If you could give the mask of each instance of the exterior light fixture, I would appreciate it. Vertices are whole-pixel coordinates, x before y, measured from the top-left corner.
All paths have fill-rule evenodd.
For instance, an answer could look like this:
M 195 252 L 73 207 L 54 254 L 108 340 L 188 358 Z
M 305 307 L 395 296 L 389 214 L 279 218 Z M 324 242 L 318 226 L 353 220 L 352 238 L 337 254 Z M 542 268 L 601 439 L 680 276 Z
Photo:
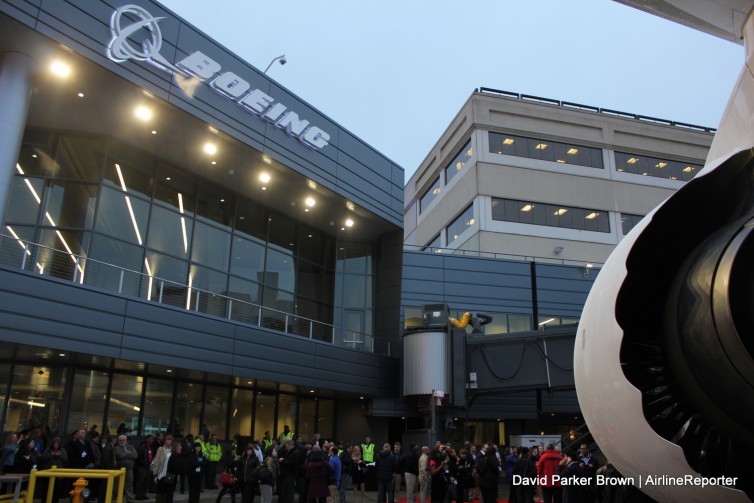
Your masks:
M 267 173 L 266 172 L 262 172 L 259 176 L 259 180 L 263 183 L 267 183 L 271 180 L 271 176 Z
M 203 149 L 206 154 L 213 155 L 217 153 L 217 146 L 214 144 L 209 142 L 204 145 Z
M 70 66 L 63 62 L 64 61 L 56 60 L 51 64 L 50 71 L 51 69 L 52 73 L 59 77 L 64 78 L 68 77 L 71 71 Z
M 135 109 L 134 114 L 139 120 L 145 121 L 149 121 L 152 117 L 152 112 L 147 106 L 140 105 Z
M 352 219 L 348 218 L 345 222 L 346 227 L 352 227 L 354 225 L 354 221 Z
M 310 208 L 315 206 L 316 202 L 314 198 L 310 197 L 305 198 L 305 202 L 306 206 L 310 207 Z

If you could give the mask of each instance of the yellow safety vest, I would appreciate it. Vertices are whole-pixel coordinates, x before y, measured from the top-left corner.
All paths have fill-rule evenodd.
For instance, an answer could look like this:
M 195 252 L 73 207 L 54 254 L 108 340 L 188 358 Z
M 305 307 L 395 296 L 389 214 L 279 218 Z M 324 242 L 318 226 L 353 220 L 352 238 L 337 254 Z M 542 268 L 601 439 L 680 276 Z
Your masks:
M 373 444 L 366 445 L 365 443 L 361 445 L 363 453 L 363 460 L 368 463 L 374 462 L 374 451 L 375 445 Z
M 267 439 L 263 438 L 262 441 L 263 439 L 264 450 L 266 454 L 266 452 L 267 448 L 274 444 L 272 439 Z

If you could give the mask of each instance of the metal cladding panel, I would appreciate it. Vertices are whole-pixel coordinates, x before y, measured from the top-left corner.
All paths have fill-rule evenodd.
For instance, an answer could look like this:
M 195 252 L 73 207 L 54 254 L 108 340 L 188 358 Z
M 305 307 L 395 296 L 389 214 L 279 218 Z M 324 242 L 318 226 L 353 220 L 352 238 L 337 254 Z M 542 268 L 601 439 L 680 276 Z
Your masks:
M 434 391 L 450 392 L 450 355 L 449 334 L 441 331 L 418 331 L 404 336 L 404 396 L 415 395 L 430 395 Z

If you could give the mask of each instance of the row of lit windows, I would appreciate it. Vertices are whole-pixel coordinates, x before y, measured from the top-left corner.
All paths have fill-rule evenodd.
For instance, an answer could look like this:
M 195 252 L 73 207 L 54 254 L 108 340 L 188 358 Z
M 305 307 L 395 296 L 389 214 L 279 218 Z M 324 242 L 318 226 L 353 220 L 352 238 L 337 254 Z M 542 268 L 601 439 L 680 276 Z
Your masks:
M 444 169 L 445 179 L 446 186 L 458 172 L 460 172 L 473 156 L 473 150 L 470 138 L 466 143 Z M 441 193 L 443 184 L 441 176 L 438 176 L 420 198 L 419 203 L 420 213 L 423 213 L 426 209 Z
M 704 167 L 700 164 L 686 163 L 653 157 L 615 151 L 616 171 L 674 180 L 689 181 Z
M 455 242 L 463 232 L 475 223 L 473 205 L 471 203 L 462 213 L 447 226 L 446 231 L 446 241 L 448 247 Z
M 492 198 L 492 219 L 496 220 L 554 227 L 610 233 L 609 215 L 608 211 L 581 208 L 559 205 L 508 199 Z
M 326 439 L 334 434 L 335 400 L 276 392 L 276 384 L 235 377 L 235 386 L 186 381 L 168 373 L 165 378 L 89 369 L 2 363 L 0 367 L 0 401 L 5 404 L 2 431 L 19 431 L 44 424 L 53 432 L 89 429 L 96 424 L 100 432 L 107 430 L 113 435 L 122 424 L 129 430 L 129 435 L 142 436 L 159 432 L 166 433 L 169 427 L 174 433 L 197 435 L 202 424 L 222 439 L 230 439 L 236 434 L 261 439 L 266 431 L 279 435 L 285 425 L 308 439 L 318 432 Z
M 367 244 L 346 242 L 267 209 L 152 156 L 109 138 L 27 130 L 19 157 L 3 234 L 75 255 L 83 256 L 181 285 L 185 285 L 328 323 L 333 321 L 333 305 L 365 309 L 372 307 L 372 247 Z M 34 261 L 26 261 L 25 267 L 44 274 L 71 279 L 74 273 L 72 261 L 56 260 L 64 255 L 40 251 Z M 137 295 L 147 286 L 136 284 L 115 287 L 121 293 Z M 4 240 L 0 247 L 18 252 L 18 242 Z M 103 275 L 85 274 L 85 283 L 104 281 Z M 151 289 L 158 289 L 157 281 L 149 283 Z M 224 306 L 218 305 L 218 315 L 223 315 Z M 176 305 L 187 304 L 177 298 Z M 179 296 L 188 295 L 183 288 Z
M 492 317 L 492 321 L 484 327 L 484 334 L 499 334 L 524 332 L 551 327 L 569 324 L 574 324 L 579 322 L 578 318 L 542 315 L 538 317 L 537 327 L 533 326 L 532 316 L 527 314 L 515 314 L 484 312 Z M 423 322 L 422 317 L 423 308 L 419 307 L 407 307 L 404 307 L 404 328 L 407 329 L 421 327 Z M 454 310 L 450 310 L 450 316 L 457 319 L 461 319 L 465 311 Z M 467 332 L 471 333 L 471 327 L 467 325 Z
M 529 138 L 507 134 L 489 132 L 489 149 L 491 153 L 495 153 L 548 161 L 560 163 L 565 163 L 601 169 L 603 168 L 602 149 L 589 147 L 568 143 L 564 143 L 547 140 Z

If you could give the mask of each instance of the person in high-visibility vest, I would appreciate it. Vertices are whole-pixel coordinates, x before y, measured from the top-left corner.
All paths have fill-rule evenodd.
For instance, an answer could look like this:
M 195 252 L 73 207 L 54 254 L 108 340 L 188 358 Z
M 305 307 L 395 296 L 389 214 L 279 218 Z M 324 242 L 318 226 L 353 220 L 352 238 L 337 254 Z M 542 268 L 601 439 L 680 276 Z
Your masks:
M 371 438 L 368 436 L 365 438 L 365 442 L 361 446 L 363 459 L 366 463 L 370 463 L 374 462 L 374 453 L 375 445 L 371 442 Z
M 217 489 L 216 479 L 219 463 L 222 458 L 222 447 L 217 440 L 217 435 L 213 433 L 210 437 L 210 441 L 204 444 L 203 448 L 203 452 L 208 462 L 205 477 L 206 487 L 209 489 Z
M 262 440 L 263 444 L 263 452 L 267 452 L 268 448 L 273 445 L 274 441 L 271 437 L 271 435 L 270 431 L 265 431 L 264 436 Z
M 292 440 L 292 442 L 295 438 L 295 434 L 291 431 L 289 426 L 288 425 L 284 425 L 284 430 L 280 435 L 278 440 L 280 445 L 284 444 L 286 440 Z

